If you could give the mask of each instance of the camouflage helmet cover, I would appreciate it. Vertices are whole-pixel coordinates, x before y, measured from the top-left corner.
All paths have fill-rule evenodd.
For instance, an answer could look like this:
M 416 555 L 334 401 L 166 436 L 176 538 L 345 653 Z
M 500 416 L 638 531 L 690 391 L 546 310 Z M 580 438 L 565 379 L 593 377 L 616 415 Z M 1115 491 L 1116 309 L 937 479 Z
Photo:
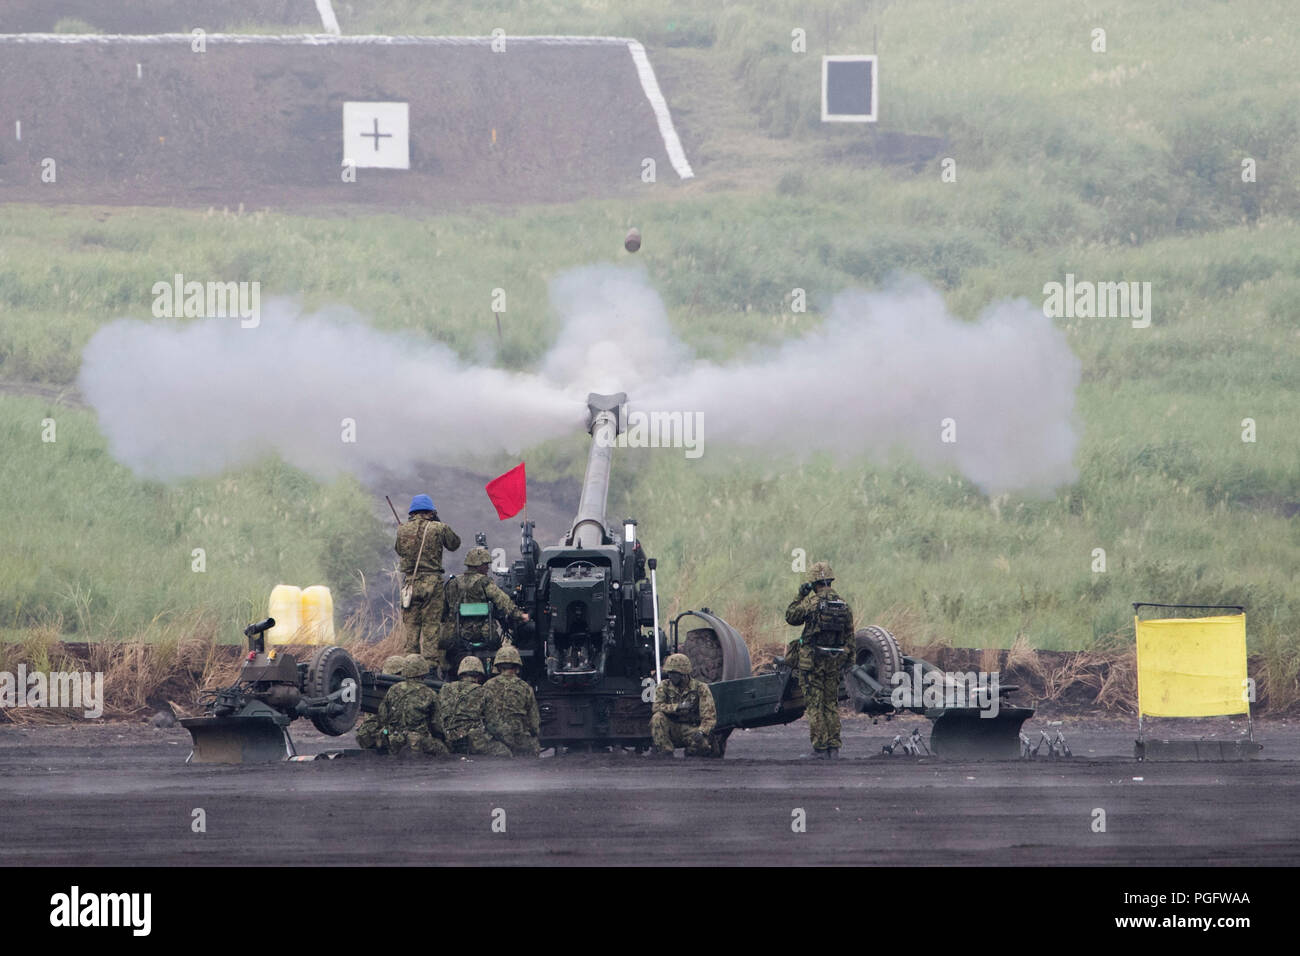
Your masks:
M 830 563 L 825 561 L 820 561 L 814 563 L 809 569 L 806 576 L 806 581 L 813 584 L 823 581 L 829 582 L 834 580 L 834 575 Z
M 692 665 L 690 659 L 684 654 L 680 653 L 676 653 L 669 656 L 665 662 L 663 668 L 665 673 L 678 672 L 683 674 L 688 677 L 692 674 Z
M 485 548 L 480 546 L 470 549 L 465 558 L 466 567 L 475 567 L 491 563 L 491 553 Z
M 405 660 L 404 655 L 392 655 L 385 659 L 382 666 L 382 672 L 388 674 L 396 675 L 400 676 Z
M 458 676 L 462 676 L 466 674 L 475 674 L 482 675 L 485 673 L 482 663 L 477 656 L 468 655 L 461 660 L 457 672 Z
M 522 659 L 517 649 L 513 645 L 507 644 L 502 646 L 495 656 L 495 665 L 499 667 L 501 665 L 514 665 L 522 668 Z
M 429 673 L 429 662 L 420 654 L 413 653 L 403 656 L 401 667 L 396 673 L 400 676 L 409 679 L 417 679 Z

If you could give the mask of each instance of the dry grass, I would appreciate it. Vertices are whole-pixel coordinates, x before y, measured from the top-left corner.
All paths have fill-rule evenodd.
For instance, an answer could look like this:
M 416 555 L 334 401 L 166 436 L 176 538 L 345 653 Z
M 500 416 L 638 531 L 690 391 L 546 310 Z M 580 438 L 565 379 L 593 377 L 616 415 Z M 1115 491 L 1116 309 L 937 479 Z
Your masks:
M 1106 711 L 1136 713 L 1137 688 L 1136 650 L 1131 647 L 1119 653 L 1085 653 L 1081 655 L 1080 667 L 1084 670 L 1080 680 L 1085 686 L 1096 690 L 1094 703 Z
M 76 672 L 86 671 L 103 674 L 103 717 L 107 719 L 140 719 L 169 706 L 178 717 L 201 715 L 200 692 L 234 684 L 242 663 L 243 650 L 235 645 L 217 643 L 215 622 L 199 622 L 184 634 L 139 641 L 106 641 L 82 645 L 63 644 L 55 627 L 33 630 L 22 641 L 0 644 L 0 670 L 14 673 L 21 664 L 27 673 Z M 362 668 L 377 669 L 386 657 L 401 650 L 401 629 L 394 629 L 382 641 L 368 643 L 349 633 L 340 633 L 338 643 L 347 648 Z M 51 724 L 83 719 L 82 711 L 24 707 L 0 710 L 0 720 L 22 724 Z M 304 645 L 286 645 L 282 651 L 293 653 L 299 661 L 307 661 L 318 648 Z
M 1132 647 L 1118 651 L 1096 652 L 1038 652 L 1018 640 L 1009 651 L 1003 671 L 1015 675 L 1026 693 L 1037 703 L 1054 703 L 1089 706 L 1116 713 L 1135 713 L 1137 700 L 1135 651 Z
M 1005 664 L 1005 669 L 1009 671 L 1020 669 L 1028 669 L 1036 666 L 1039 653 L 1029 642 L 1028 638 L 1023 632 L 1016 637 L 1007 653 Z
M 236 680 L 243 654 L 236 646 L 216 642 L 216 622 L 196 619 L 182 633 L 136 641 L 107 641 L 86 645 L 66 645 L 60 639 L 56 625 L 31 630 L 21 641 L 0 644 L 0 671 L 14 672 L 21 663 L 28 673 L 87 670 L 104 674 L 104 718 L 137 720 L 169 705 L 179 717 L 200 714 L 200 691 L 228 686 Z M 1122 714 L 1136 714 L 1136 653 L 1132 645 L 1079 652 L 1040 651 L 1031 647 L 1025 635 L 1019 634 L 1009 649 L 984 648 L 977 651 L 980 670 L 1001 673 L 1009 683 L 1017 683 L 1030 702 Z M 1266 654 L 1253 662 L 1261 692 L 1258 710 L 1283 714 L 1300 702 L 1300 664 L 1292 657 L 1272 667 Z M 760 672 L 785 650 L 785 639 L 756 639 L 753 634 L 774 633 L 762 609 L 749 604 L 720 608 L 722 616 L 746 636 L 755 672 Z M 925 645 L 907 636 L 917 634 L 918 615 L 914 609 L 898 604 L 876 618 L 898 637 L 905 653 L 937 661 L 960 652 L 938 635 L 925 633 Z M 386 657 L 401 652 L 402 630 L 387 617 L 388 631 L 379 641 L 363 640 L 360 617 L 339 631 L 336 642 L 348 650 L 363 669 L 378 670 Z M 26 724 L 48 724 L 82 719 L 81 712 L 24 707 L 0 711 L 0 720 Z M 317 648 L 303 644 L 283 647 L 300 661 L 308 660 Z
M 363 669 L 380 670 L 383 661 L 388 657 L 402 651 L 403 636 L 401 627 L 394 627 L 381 641 L 368 643 L 358 639 L 350 638 L 340 642 L 358 662 Z

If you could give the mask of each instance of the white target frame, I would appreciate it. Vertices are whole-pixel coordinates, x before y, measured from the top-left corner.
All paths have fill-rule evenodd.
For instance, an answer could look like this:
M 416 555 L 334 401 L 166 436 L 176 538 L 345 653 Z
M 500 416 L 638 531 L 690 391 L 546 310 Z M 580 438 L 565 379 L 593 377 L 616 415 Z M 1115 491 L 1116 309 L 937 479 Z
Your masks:
M 878 60 L 875 54 L 869 55 L 824 55 L 822 61 L 821 118 L 823 122 L 846 122 L 875 123 L 878 118 Z M 866 114 L 854 114 L 830 113 L 828 106 L 828 93 L 830 66 L 832 62 L 866 62 L 870 64 L 870 112 Z

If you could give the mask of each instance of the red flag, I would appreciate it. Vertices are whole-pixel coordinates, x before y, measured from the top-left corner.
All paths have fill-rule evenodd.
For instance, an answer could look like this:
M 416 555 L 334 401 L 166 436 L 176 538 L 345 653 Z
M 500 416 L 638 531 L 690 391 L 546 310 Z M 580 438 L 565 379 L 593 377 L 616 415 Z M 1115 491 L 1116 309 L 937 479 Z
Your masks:
M 525 465 L 521 461 L 519 465 L 487 483 L 485 489 L 501 520 L 512 517 L 526 506 L 526 488 Z

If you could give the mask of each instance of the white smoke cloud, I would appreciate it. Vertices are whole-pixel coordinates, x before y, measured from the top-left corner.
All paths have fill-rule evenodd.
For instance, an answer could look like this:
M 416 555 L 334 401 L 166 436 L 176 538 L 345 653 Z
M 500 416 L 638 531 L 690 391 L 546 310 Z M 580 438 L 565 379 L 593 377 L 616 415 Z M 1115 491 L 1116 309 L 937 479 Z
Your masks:
M 974 324 L 949 316 L 939 293 L 917 282 L 881 293 L 842 293 L 819 329 L 781 344 L 766 358 L 724 365 L 694 361 L 672 331 L 663 302 L 640 270 L 598 265 L 571 270 L 553 279 L 550 295 L 562 328 L 536 373 L 518 373 L 463 363 L 448 349 L 412 336 L 376 331 L 348 309 L 306 316 L 289 300 L 272 300 L 263 308 L 260 327 L 246 330 L 230 319 L 147 322 L 123 319 L 102 327 L 86 347 L 78 385 L 97 413 L 113 454 L 140 474 L 165 479 L 215 473 L 274 454 L 317 475 L 437 461 L 446 464 L 501 450 L 515 453 L 544 440 L 576 433 L 584 426 L 586 392 L 628 391 L 634 409 L 703 412 L 707 442 L 796 454 L 825 450 L 847 459 L 905 450 L 930 467 L 955 467 L 989 491 L 1050 489 L 1075 477 L 1074 395 L 1081 369 L 1059 329 L 1025 301 L 994 305 Z M 955 419 L 957 442 L 940 443 L 940 421 Z M 340 440 L 345 417 L 356 421 L 356 443 Z
M 589 266 L 570 270 L 556 277 L 550 284 L 551 305 L 564 320 L 559 335 L 543 361 L 541 372 L 554 382 L 570 387 L 583 402 L 588 392 L 608 393 L 624 391 L 635 397 L 642 385 L 670 376 L 691 362 L 691 354 L 674 335 L 664 304 L 641 270 L 608 266 Z
M 586 408 L 537 376 L 463 364 L 446 346 L 373 329 L 348 309 L 325 315 L 303 315 L 291 301 L 273 300 L 263 307 L 260 326 L 246 330 L 227 317 L 187 322 L 118 320 L 100 329 L 85 348 L 78 387 L 96 410 L 114 456 L 140 474 L 163 479 L 215 473 L 274 454 L 316 475 L 431 460 L 449 462 L 487 451 L 518 452 L 542 440 L 572 433 L 584 426 Z M 344 442 L 344 418 L 355 421 L 355 442 Z
M 954 467 L 992 494 L 1010 490 L 1047 491 L 1077 477 L 1073 461 L 1078 442 L 1073 407 L 1081 367 L 1060 330 L 1025 300 L 992 305 L 972 324 L 950 316 L 939 292 L 915 280 L 884 292 L 848 292 L 835 297 L 825 322 L 813 333 L 784 342 L 767 359 L 726 366 L 702 363 L 684 375 L 637 394 L 646 409 L 702 411 L 708 441 L 799 452 L 828 451 L 840 458 L 879 457 L 900 448 L 931 468 Z M 955 442 L 941 442 L 941 422 L 953 419 Z

